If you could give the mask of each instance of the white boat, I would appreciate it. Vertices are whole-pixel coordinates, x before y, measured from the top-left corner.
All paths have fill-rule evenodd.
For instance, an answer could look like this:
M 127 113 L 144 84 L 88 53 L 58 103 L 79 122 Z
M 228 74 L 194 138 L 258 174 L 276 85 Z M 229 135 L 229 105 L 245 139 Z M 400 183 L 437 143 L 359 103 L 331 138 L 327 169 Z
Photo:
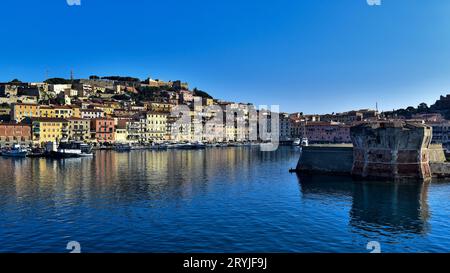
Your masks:
M 300 138 L 296 138 L 296 140 L 295 138 L 292 144 L 294 146 L 300 146 L 301 144 L 301 139 Z
M 301 145 L 302 147 L 309 146 L 309 143 L 308 138 L 302 138 L 300 146 Z
M 61 142 L 56 150 L 57 151 L 50 151 L 49 156 L 49 157 L 56 158 L 64 158 L 85 157 L 89 157 L 93 156 L 92 149 L 93 148 L 89 145 L 81 142 Z
M 2 154 L 3 156 L 12 157 L 22 157 L 22 158 L 26 157 L 28 153 L 27 149 L 22 148 L 21 146 L 16 144 L 9 150 L 3 152 Z

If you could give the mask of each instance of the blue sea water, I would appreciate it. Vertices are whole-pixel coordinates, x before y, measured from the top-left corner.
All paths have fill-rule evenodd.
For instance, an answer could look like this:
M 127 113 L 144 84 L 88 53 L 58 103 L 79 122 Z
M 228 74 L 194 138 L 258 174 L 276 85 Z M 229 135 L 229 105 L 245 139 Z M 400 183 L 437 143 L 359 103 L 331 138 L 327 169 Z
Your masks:
M 368 241 L 379 241 L 382 252 L 450 252 L 450 183 L 435 181 L 429 184 L 355 181 L 348 177 L 330 176 L 299 176 L 289 173 L 288 169 L 296 165 L 300 152 L 295 147 L 283 147 L 275 152 L 262 152 L 255 148 L 238 147 L 234 148 L 214 148 L 203 150 L 135 151 L 124 153 L 101 151 L 93 158 L 58 160 L 0 158 L 0 252 L 70 252 L 65 247 L 70 240 L 80 242 L 82 252 L 360 252 L 370 252 L 366 248 Z

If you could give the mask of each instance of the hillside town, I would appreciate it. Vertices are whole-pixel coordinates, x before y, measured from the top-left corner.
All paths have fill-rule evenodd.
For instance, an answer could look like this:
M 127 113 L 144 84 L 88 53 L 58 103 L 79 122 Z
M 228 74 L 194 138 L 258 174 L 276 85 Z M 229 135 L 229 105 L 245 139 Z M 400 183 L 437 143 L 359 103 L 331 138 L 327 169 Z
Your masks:
M 251 103 L 239 103 L 220 100 L 197 88 L 190 89 L 188 83 L 178 81 L 165 81 L 149 78 L 142 81 L 136 78 L 115 76 L 107 77 L 92 76 L 87 79 L 72 79 L 52 78 L 40 83 L 22 82 L 16 79 L 6 83 L 0 83 L 0 144 L 2 148 L 17 145 L 28 147 L 42 147 L 48 142 L 57 143 L 64 141 L 77 141 L 100 147 L 111 146 L 119 144 L 144 145 L 187 142 L 222 143 L 243 143 L 264 141 L 263 139 L 250 137 L 251 108 L 257 112 L 266 111 L 269 129 L 272 116 L 268 110 L 256 110 Z M 278 133 L 280 142 L 289 144 L 298 139 L 308 139 L 309 143 L 350 143 L 350 127 L 359 123 L 384 119 L 401 119 L 427 123 L 433 127 L 433 141 L 449 146 L 449 133 L 450 123 L 447 111 L 450 107 L 450 96 L 440 98 L 432 107 L 422 104 L 416 108 L 412 107 L 390 112 L 380 112 L 370 109 L 355 110 L 343 113 L 335 113 L 322 115 L 298 113 L 277 113 L 279 130 L 272 131 Z M 222 110 L 225 114 L 230 108 L 243 110 L 243 116 L 231 123 L 224 123 L 213 126 L 214 134 L 199 134 L 193 126 L 177 128 L 185 132 L 181 134 L 174 134 L 174 126 L 179 126 L 180 116 L 174 115 L 172 110 L 179 105 L 187 106 L 189 111 L 188 123 L 201 123 L 203 129 L 208 121 L 215 118 L 215 111 L 204 111 L 205 107 Z M 220 119 L 226 119 L 224 114 Z

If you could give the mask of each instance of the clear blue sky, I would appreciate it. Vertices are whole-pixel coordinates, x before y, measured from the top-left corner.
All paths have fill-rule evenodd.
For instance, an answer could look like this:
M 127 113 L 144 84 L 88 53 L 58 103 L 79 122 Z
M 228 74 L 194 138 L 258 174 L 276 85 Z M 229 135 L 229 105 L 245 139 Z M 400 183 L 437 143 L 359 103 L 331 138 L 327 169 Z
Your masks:
M 382 0 L 382 5 L 377 7 L 368 6 L 365 0 L 152 0 L 145 1 L 103 0 L 81 0 L 82 6 L 68 6 L 65 0 L 40 1 L 32 0 L 2 0 L 0 4 L 1 15 L 0 32 L 0 82 L 18 78 L 24 81 L 42 81 L 48 68 L 50 77 L 69 77 L 72 68 L 76 77 L 86 77 L 92 74 L 137 76 L 141 78 L 180 79 L 209 92 L 216 98 L 259 104 L 279 104 L 282 111 L 316 113 L 336 112 L 359 108 L 374 108 L 376 101 L 384 111 L 416 104 L 423 102 L 432 103 L 441 95 L 450 91 L 450 0 Z

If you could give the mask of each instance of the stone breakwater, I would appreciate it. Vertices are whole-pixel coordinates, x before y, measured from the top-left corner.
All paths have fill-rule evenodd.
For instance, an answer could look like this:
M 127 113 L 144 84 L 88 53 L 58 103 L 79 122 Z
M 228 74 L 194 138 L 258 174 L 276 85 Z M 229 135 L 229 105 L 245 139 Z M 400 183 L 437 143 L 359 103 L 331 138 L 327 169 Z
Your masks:
M 361 124 L 351 128 L 352 145 L 315 145 L 304 147 L 296 168 L 297 172 L 316 173 L 326 173 L 351 175 L 357 178 L 368 179 L 397 180 L 428 180 L 434 177 L 450 177 L 450 163 L 446 162 L 444 151 L 441 144 L 431 144 L 432 134 L 432 128 L 424 124 L 402 122 L 382 121 Z

